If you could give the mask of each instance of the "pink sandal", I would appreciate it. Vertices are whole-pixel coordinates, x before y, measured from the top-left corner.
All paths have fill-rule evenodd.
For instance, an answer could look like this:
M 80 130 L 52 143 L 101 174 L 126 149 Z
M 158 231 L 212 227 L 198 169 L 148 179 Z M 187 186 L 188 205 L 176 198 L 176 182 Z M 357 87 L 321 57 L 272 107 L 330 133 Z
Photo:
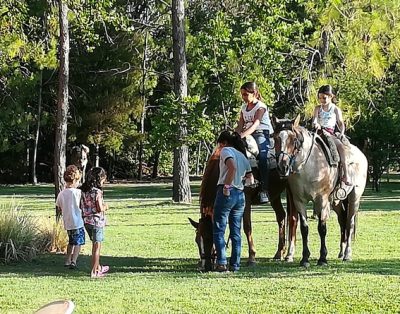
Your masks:
M 91 273 L 91 277 L 92 279 L 103 278 L 107 275 L 101 272 L 94 272 L 96 273 Z

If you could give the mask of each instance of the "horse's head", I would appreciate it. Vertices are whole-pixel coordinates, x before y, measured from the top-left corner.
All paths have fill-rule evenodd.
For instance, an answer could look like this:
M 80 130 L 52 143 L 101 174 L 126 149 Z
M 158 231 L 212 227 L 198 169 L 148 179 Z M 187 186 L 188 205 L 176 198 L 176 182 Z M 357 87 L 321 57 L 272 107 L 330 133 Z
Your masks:
M 199 270 L 204 271 L 211 271 L 215 263 L 216 255 L 215 250 L 213 244 L 213 228 L 211 216 L 204 216 L 197 222 L 188 217 L 191 224 L 196 230 L 195 241 L 198 247 L 200 260 L 199 265 Z
M 300 137 L 299 128 L 298 130 L 299 125 L 300 115 L 294 120 L 283 119 L 279 120 L 276 118 L 274 118 L 275 140 L 275 147 L 278 171 L 281 177 L 286 177 L 290 175 L 297 154 L 300 150 L 302 145 L 302 141 Z

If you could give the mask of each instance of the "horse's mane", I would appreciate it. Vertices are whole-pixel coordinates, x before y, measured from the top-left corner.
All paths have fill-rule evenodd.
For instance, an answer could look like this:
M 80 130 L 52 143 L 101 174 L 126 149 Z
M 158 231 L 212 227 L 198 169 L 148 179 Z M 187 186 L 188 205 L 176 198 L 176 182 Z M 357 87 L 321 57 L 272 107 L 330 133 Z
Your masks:
M 208 161 L 204 172 L 200 189 L 199 200 L 200 198 L 200 209 L 202 216 L 212 216 L 214 203 L 216 196 L 216 189 L 218 181 L 219 175 L 219 169 L 220 149 L 216 149 Z

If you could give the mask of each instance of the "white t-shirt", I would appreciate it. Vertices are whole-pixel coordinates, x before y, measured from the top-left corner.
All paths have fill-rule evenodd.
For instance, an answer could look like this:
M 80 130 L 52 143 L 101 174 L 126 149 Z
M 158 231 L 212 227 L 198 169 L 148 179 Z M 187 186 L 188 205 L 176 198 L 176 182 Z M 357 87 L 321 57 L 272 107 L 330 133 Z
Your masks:
M 219 165 L 220 169 L 220 174 L 219 176 L 218 185 L 224 184 L 228 169 L 226 165 L 226 160 L 229 158 L 233 158 L 236 168 L 236 172 L 235 172 L 232 184 L 235 187 L 240 190 L 244 190 L 243 180 L 246 174 L 252 171 L 250 164 L 247 158 L 239 151 L 232 147 L 223 147 L 220 154 L 220 161 Z
M 81 190 L 76 188 L 66 188 L 57 195 L 56 205 L 61 209 L 63 218 L 64 228 L 68 230 L 78 229 L 84 227 L 84 223 L 82 217 L 82 212 L 80 208 Z
M 257 130 L 268 130 L 270 134 L 273 134 L 274 132 L 271 121 L 269 115 L 269 110 L 267 106 L 261 101 L 259 100 L 251 110 L 247 110 L 247 104 L 244 104 L 241 109 L 242 114 L 244 122 L 244 130 L 248 129 L 253 125 L 254 121 L 255 115 L 258 109 L 262 108 L 266 110 L 265 111 L 260 123 L 257 128 Z

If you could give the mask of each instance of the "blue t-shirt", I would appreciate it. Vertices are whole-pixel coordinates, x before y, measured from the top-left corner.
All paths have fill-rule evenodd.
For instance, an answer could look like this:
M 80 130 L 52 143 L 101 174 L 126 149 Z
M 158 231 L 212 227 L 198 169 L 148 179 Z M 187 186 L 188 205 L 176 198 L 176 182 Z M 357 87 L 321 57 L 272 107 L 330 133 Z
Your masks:
M 232 147 L 223 147 L 220 154 L 220 164 L 219 162 L 220 173 L 218 183 L 218 185 L 225 183 L 225 179 L 228 171 L 226 164 L 227 159 L 232 158 L 234 161 L 236 168 L 232 185 L 236 188 L 242 190 L 244 189 L 243 180 L 246 174 L 251 172 L 251 167 L 249 162 L 247 158 L 239 151 Z

